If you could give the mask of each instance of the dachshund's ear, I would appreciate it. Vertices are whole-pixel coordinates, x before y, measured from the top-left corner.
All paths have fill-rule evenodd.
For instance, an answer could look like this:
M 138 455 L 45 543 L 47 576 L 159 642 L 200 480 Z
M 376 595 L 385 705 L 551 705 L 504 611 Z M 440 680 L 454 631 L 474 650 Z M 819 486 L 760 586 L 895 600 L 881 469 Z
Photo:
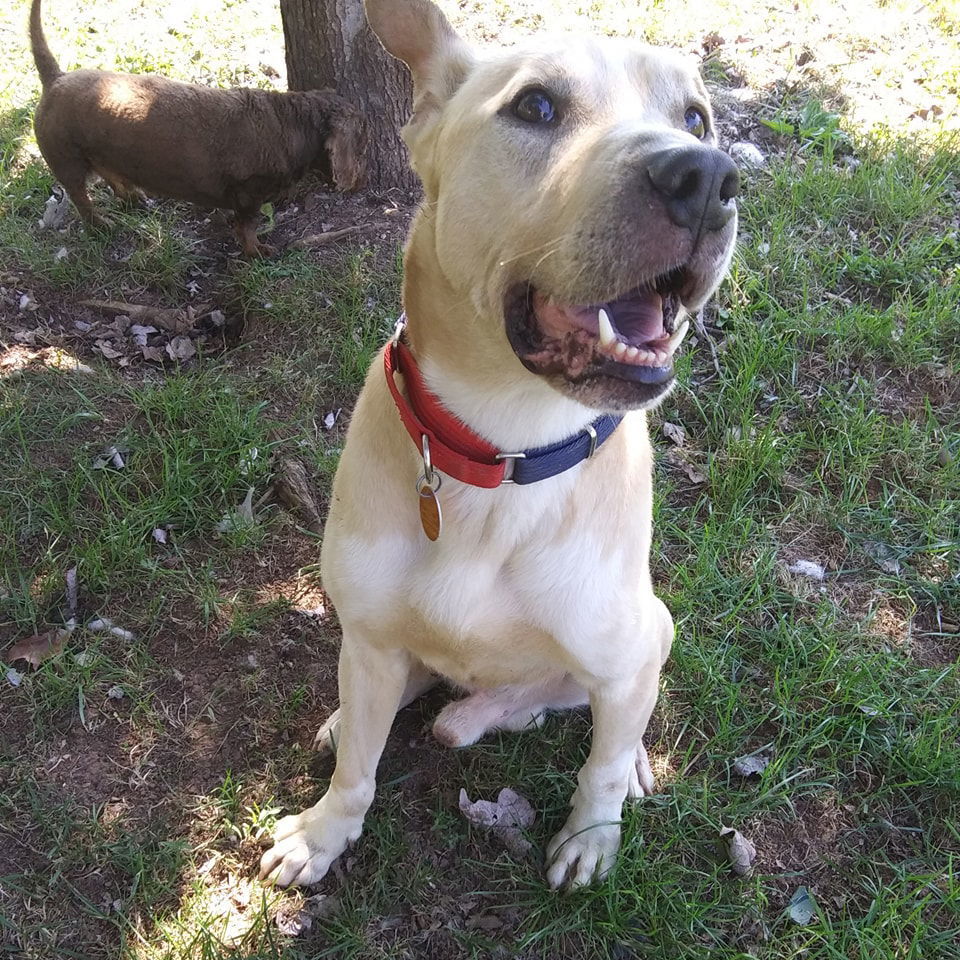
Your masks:
M 347 110 L 338 111 L 324 145 L 327 153 L 331 178 L 336 189 L 343 192 L 350 192 L 362 186 L 366 175 L 364 152 L 365 140 L 363 125 L 359 113 L 351 107 Z

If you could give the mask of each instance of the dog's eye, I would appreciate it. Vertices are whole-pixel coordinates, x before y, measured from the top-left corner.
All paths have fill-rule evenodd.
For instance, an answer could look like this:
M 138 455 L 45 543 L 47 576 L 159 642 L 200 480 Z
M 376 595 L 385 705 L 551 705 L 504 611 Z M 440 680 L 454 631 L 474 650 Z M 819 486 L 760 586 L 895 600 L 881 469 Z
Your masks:
M 555 106 L 549 95 L 541 90 L 529 90 L 521 95 L 514 104 L 513 109 L 514 115 L 525 122 L 533 124 L 548 124 L 553 122 L 556 116 Z
M 699 139 L 703 139 L 706 134 L 706 121 L 702 113 L 697 108 L 689 108 L 685 114 L 684 120 L 687 131 Z

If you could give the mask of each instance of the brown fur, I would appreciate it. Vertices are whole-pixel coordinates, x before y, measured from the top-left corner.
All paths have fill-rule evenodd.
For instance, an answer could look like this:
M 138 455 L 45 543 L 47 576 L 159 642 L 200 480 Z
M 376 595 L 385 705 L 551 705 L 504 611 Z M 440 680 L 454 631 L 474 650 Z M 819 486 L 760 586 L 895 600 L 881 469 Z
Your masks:
M 361 123 L 358 111 L 331 90 L 281 93 L 245 88 L 223 90 L 161 78 L 93 70 L 63 73 L 47 46 L 40 19 L 40 0 L 33 0 L 30 15 L 30 35 L 34 58 L 44 89 L 34 120 L 40 151 L 88 225 L 103 222 L 94 210 L 85 186 L 92 172 L 101 175 L 122 200 L 137 200 L 141 189 L 152 194 L 235 211 L 237 233 L 246 256 L 266 255 L 271 250 L 256 239 L 257 214 L 262 204 L 281 195 L 310 169 L 317 169 L 342 190 L 356 189 L 361 180 Z

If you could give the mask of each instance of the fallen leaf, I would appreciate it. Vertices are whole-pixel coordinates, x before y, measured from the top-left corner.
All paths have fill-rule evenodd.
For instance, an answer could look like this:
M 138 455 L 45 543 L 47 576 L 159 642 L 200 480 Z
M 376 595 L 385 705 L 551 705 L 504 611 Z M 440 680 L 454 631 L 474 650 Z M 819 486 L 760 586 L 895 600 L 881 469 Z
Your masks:
M 812 561 L 800 559 L 787 566 L 788 572 L 819 581 L 824 581 L 826 574 L 826 569 L 821 565 Z
M 66 247 L 60 247 L 53 256 L 56 261 L 60 261 L 66 258 L 69 254 L 69 253 Z
M 92 469 L 103 469 L 110 465 L 117 469 L 123 469 L 125 466 L 125 458 L 132 452 L 127 448 L 119 448 L 115 446 L 109 446 L 93 460 Z
M 138 324 L 134 324 L 129 327 L 129 332 L 137 346 L 143 347 L 147 345 L 147 336 L 158 333 L 159 331 L 157 327 L 150 325 L 145 326 Z
M 662 430 L 665 436 L 674 443 L 677 447 L 683 447 L 686 440 L 686 435 L 685 430 L 682 426 L 669 422 L 662 423 Z
M 534 810 L 527 800 L 510 788 L 505 788 L 500 791 L 496 801 L 479 800 L 475 802 L 470 801 L 465 789 L 461 788 L 459 799 L 459 808 L 464 817 L 475 826 L 488 829 L 512 852 L 519 855 L 527 854 L 532 846 L 521 833 L 522 829 L 531 827 L 535 820 Z
M 166 544 L 168 541 L 167 531 L 163 528 L 157 527 L 152 532 L 152 536 L 155 541 L 161 544 Z
M 166 345 L 165 349 L 170 358 L 179 361 L 184 361 L 193 357 L 196 353 L 196 348 L 193 343 L 188 337 L 182 336 L 176 336 Z
M 752 754 L 739 757 L 734 761 L 733 767 L 736 772 L 742 776 L 747 777 L 760 774 L 770 764 L 770 757 L 762 754 Z
M 21 295 L 19 302 L 19 309 L 21 312 L 32 311 L 36 311 L 38 304 L 27 294 L 25 293 Z
M 331 430 L 335 424 L 341 412 L 341 408 L 334 411 L 330 411 L 325 415 L 323 423 L 325 430 Z
M 295 937 L 311 929 L 315 920 L 326 919 L 335 915 L 340 909 L 339 899 L 335 895 L 317 894 L 305 899 L 299 904 L 294 900 L 286 900 L 280 905 L 274 918 L 277 927 L 284 936 Z
M 43 661 L 60 653 L 66 641 L 71 636 L 71 630 L 63 628 L 52 628 L 44 633 L 34 635 L 19 642 L 10 648 L 6 656 L 7 661 L 11 663 L 20 659 L 25 660 L 37 669 Z
M 249 473 L 252 468 L 254 463 L 259 457 L 259 448 L 253 447 L 248 452 L 240 461 L 238 467 L 241 474 L 245 476 Z
M 116 359 L 123 356 L 123 352 L 114 348 L 108 341 L 99 339 L 94 342 L 96 347 L 106 359 Z
M 756 856 L 756 849 L 752 842 L 745 837 L 737 829 L 727 827 L 721 829 L 720 836 L 725 845 L 729 861 L 734 872 L 741 876 L 746 876 L 751 872 L 753 862 Z
M 681 463 L 681 467 L 690 481 L 695 484 L 704 484 L 707 480 L 707 475 L 695 465 L 685 461 Z
M 59 194 L 55 192 L 45 201 L 43 214 L 38 223 L 39 229 L 59 229 L 65 221 L 69 210 L 69 200 L 65 193 Z
M 812 920 L 816 913 L 816 903 L 806 887 L 801 885 L 795 892 L 790 900 L 788 912 L 791 919 L 799 925 L 806 925 Z
M 7 669 L 6 674 L 6 678 L 9 684 L 15 687 L 19 687 L 24 679 L 24 675 L 12 667 Z
M 124 689 L 118 685 L 114 685 L 108 689 L 107 696 L 112 699 L 122 699 L 125 695 Z
M 165 354 L 163 347 L 157 346 L 148 346 L 141 346 L 141 353 L 145 360 L 156 362 L 161 362 L 164 360 Z
M 225 324 L 225 317 L 222 311 L 218 310 L 212 310 L 209 315 L 208 318 L 215 327 L 223 327 Z
M 878 565 L 877 566 L 885 572 L 895 575 L 899 574 L 901 570 L 900 562 L 889 545 L 878 541 L 865 541 L 862 545 L 863 552 Z
M 221 534 L 249 528 L 255 524 L 252 501 L 254 488 L 250 486 L 243 501 L 234 510 L 228 511 L 215 527 L 216 532 Z

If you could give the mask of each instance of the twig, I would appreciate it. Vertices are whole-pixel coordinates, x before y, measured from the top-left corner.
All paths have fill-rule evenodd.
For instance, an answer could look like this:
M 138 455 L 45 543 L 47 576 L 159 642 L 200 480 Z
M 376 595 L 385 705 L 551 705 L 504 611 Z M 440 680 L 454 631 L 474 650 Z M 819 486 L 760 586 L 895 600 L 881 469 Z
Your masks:
M 291 244 L 292 249 L 307 249 L 328 244 L 346 236 L 368 231 L 385 228 L 391 225 L 387 222 L 380 221 L 354 225 L 342 229 L 323 232 L 306 236 Z
M 721 374 L 721 369 L 719 364 L 716 346 L 712 337 L 707 331 L 703 319 L 703 311 L 701 308 L 694 317 L 694 324 L 698 334 L 702 339 L 706 341 L 710 349 L 714 366 L 719 377 Z

